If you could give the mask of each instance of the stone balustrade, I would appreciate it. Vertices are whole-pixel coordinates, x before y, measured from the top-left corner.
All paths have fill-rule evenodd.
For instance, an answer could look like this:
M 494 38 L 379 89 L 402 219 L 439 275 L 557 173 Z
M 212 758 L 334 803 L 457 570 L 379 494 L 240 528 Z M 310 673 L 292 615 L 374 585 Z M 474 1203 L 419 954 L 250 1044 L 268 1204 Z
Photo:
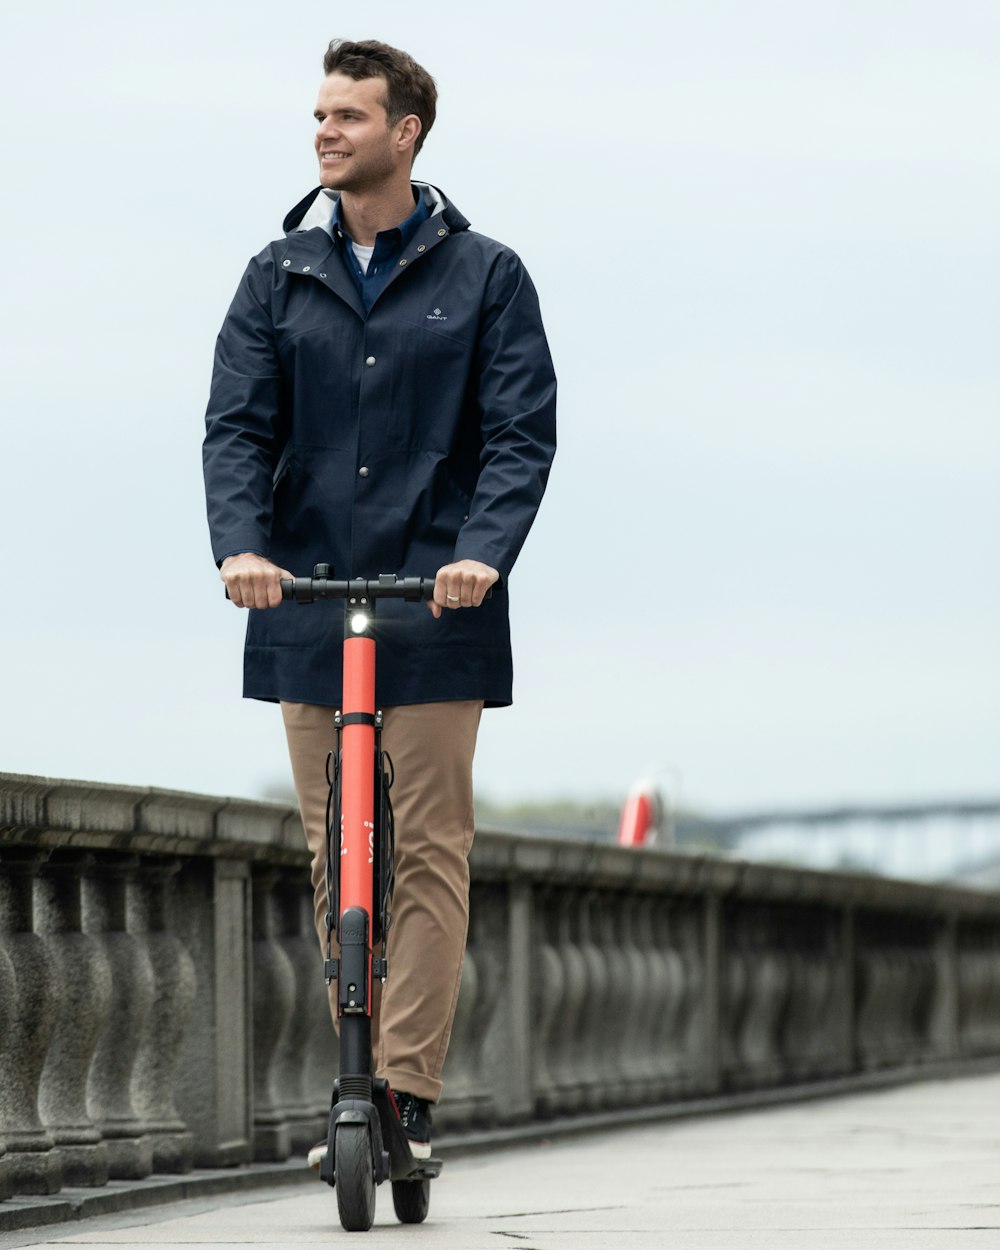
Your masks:
M 1000 895 L 859 876 L 801 871 L 679 854 L 479 831 L 474 848 L 470 940 L 436 1128 L 450 1133 L 782 1088 L 1000 1056 Z M 281 805 L 0 774 L 0 1198 L 208 1167 L 287 1158 L 322 1137 L 337 1058 L 311 916 L 307 862 L 297 813 Z

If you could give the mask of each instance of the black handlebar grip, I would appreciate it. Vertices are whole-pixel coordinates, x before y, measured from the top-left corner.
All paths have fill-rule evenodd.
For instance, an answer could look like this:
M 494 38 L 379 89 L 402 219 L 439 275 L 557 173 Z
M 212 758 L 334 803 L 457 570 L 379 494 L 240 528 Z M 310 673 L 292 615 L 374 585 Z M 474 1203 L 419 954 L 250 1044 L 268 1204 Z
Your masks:
M 343 582 L 314 576 L 280 580 L 282 599 L 305 603 L 334 598 L 346 598 L 353 590 L 361 590 L 373 598 L 386 597 L 431 601 L 434 593 L 435 577 L 388 578 L 372 579 L 367 581 Z M 492 598 L 493 587 L 487 590 L 484 599 Z

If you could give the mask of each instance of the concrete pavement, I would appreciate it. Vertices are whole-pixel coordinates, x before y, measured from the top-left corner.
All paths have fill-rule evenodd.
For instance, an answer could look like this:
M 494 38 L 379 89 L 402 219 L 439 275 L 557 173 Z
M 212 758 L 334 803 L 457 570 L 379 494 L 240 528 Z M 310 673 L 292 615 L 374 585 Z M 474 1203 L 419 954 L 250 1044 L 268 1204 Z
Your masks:
M 368 1234 L 345 1234 L 338 1225 L 335 1194 L 320 1184 L 204 1200 L 0 1236 L 0 1250 L 24 1246 L 110 1248 L 255 1246 L 280 1250 L 345 1241 L 374 1250 L 501 1250 L 506 1246 L 530 1250 L 829 1250 L 1000 1250 L 1000 1074 L 931 1082 L 813 1102 L 575 1137 L 450 1160 L 432 1189 L 431 1214 L 423 1226 L 397 1224 L 387 1186 L 380 1188 L 375 1228 Z

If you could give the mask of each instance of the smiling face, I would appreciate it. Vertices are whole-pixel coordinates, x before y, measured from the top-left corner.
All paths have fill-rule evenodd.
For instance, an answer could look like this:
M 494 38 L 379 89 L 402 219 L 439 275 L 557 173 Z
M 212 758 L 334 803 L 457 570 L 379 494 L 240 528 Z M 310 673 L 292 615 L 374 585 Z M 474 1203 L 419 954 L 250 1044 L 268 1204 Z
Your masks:
M 410 166 L 414 139 L 419 132 L 419 121 L 413 114 L 389 125 L 385 104 L 386 81 L 381 76 L 356 80 L 335 72 L 326 77 L 321 85 L 314 114 L 318 124 L 315 141 L 321 183 L 325 188 L 358 194 L 377 192 Z

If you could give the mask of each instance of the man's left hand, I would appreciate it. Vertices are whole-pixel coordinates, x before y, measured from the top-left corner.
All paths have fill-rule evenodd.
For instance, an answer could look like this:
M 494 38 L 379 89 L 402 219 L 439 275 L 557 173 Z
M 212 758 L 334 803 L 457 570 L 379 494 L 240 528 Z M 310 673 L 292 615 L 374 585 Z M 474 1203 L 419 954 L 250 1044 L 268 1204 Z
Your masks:
M 440 618 L 443 609 L 454 609 L 480 606 L 489 588 L 499 580 L 499 571 L 479 561 L 465 559 L 442 567 L 436 574 L 433 600 L 428 605 L 435 618 Z

